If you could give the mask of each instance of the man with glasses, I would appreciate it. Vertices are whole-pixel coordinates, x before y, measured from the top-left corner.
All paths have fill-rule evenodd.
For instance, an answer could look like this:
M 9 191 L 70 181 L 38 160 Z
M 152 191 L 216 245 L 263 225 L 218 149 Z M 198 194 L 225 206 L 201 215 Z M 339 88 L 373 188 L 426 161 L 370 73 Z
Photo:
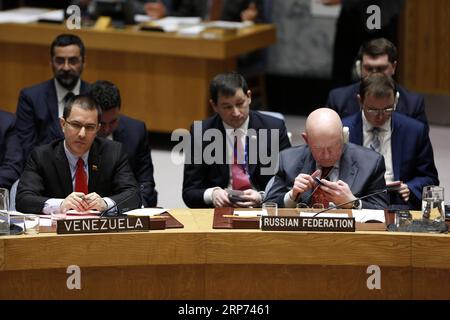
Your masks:
M 102 212 L 113 207 L 117 204 L 119 212 L 125 209 L 132 209 L 140 207 L 141 203 L 140 193 L 137 183 L 129 166 L 127 157 L 122 144 L 105 139 L 96 137 L 100 126 L 101 110 L 92 98 L 81 95 L 72 97 L 66 104 L 60 123 L 65 139 L 59 139 L 48 144 L 34 148 L 28 160 L 19 182 L 16 200 L 16 207 L 20 212 L 50 214 L 54 212 L 66 212 L 71 209 L 81 212 L 92 210 Z
M 400 185 L 398 194 L 391 194 L 391 206 L 397 208 L 420 209 L 421 203 L 422 188 L 427 185 L 439 185 L 437 170 L 434 163 L 433 150 L 426 127 L 423 123 L 395 111 L 396 111 L 395 83 L 392 78 L 380 73 L 374 73 L 361 80 L 360 91 L 357 97 L 362 111 L 343 119 L 343 124 L 349 127 L 350 134 L 349 138 L 350 142 L 375 150 L 384 156 L 386 168 L 385 179 L 387 184 Z
M 51 45 L 50 52 L 52 69 L 54 77 L 49 80 L 21 90 L 19 97 L 16 113 L 17 118 L 16 125 L 19 138 L 22 144 L 25 158 L 29 156 L 34 147 L 40 145 L 48 143 L 63 136 L 58 120 L 62 115 L 65 103 L 71 96 L 86 93 L 88 89 L 88 84 L 80 79 L 85 63 L 85 48 L 83 43 L 78 36 L 70 34 L 61 34 L 55 38 Z
M 357 209 L 365 208 L 374 209 L 382 209 L 387 207 L 387 198 L 384 193 L 375 195 L 359 201 L 357 198 L 382 190 L 386 187 L 384 178 L 385 166 L 382 155 L 351 143 L 344 143 L 343 128 L 340 118 L 336 112 L 328 108 L 319 108 L 312 112 L 306 120 L 306 130 L 302 135 L 306 144 L 290 148 L 281 152 L 278 171 L 271 182 L 265 201 L 277 202 L 279 207 L 295 207 L 299 204 L 310 206 L 320 204 L 325 207 L 347 203 L 342 207 Z
M 153 165 L 146 126 L 144 122 L 120 114 L 121 98 L 119 89 L 112 82 L 99 80 L 92 84 L 89 94 L 95 100 L 102 110 L 102 114 L 100 122 L 101 126 L 98 132 L 99 136 L 122 143 L 123 147 L 127 154 L 130 166 L 140 186 L 143 205 L 146 207 L 155 207 L 157 204 L 157 192 L 155 189 L 155 183 L 153 175 Z
M 361 46 L 358 55 L 357 68 L 361 75 L 362 80 L 372 73 L 380 72 L 392 78 L 395 73 L 397 65 L 397 49 L 389 40 L 382 38 L 367 41 Z M 357 97 L 361 81 L 351 85 L 334 89 L 330 91 L 327 102 L 327 106 L 333 109 L 343 118 L 358 112 L 360 109 Z M 424 123 L 428 129 L 427 119 L 425 113 L 424 100 L 423 96 L 407 90 L 398 84 L 395 84 L 395 96 L 397 96 L 397 104 L 396 111 L 418 120 Z

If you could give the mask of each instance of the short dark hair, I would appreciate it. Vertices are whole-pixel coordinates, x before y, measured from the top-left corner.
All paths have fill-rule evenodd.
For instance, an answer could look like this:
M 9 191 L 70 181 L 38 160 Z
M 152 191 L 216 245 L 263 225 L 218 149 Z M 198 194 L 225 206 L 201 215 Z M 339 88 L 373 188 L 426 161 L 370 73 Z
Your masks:
M 101 107 L 102 111 L 107 111 L 114 108 L 118 107 L 120 110 L 121 104 L 121 99 L 120 92 L 116 85 L 111 82 L 103 80 L 99 80 L 92 84 L 90 88 L 89 95 L 95 100 L 97 104 Z
M 97 110 L 98 116 L 98 123 L 100 123 L 101 117 L 102 112 L 101 109 L 93 98 L 88 95 L 74 95 L 67 101 L 64 107 L 63 114 L 63 119 L 66 120 L 70 116 L 73 105 L 76 105 L 85 110 Z
M 235 72 L 231 72 L 229 73 L 225 73 L 216 75 L 212 81 L 210 85 L 210 98 L 216 105 L 218 100 L 219 94 L 229 97 L 230 96 L 234 96 L 238 89 L 242 89 L 245 94 L 247 94 L 248 86 L 246 81 L 243 76 Z
M 396 62 L 398 57 L 397 54 L 397 50 L 394 44 L 390 41 L 384 38 L 373 39 L 369 40 L 362 44 L 359 50 L 358 54 L 358 58 L 361 62 L 363 55 L 367 55 L 371 57 L 377 57 L 381 55 L 387 54 L 389 62 L 392 63 Z
M 78 36 L 71 34 L 60 34 L 52 42 L 50 50 L 51 58 L 53 58 L 55 53 L 54 52 L 55 47 L 65 47 L 71 45 L 75 45 L 79 47 L 81 56 L 83 61 L 84 61 L 85 55 L 85 49 L 84 45 L 82 41 Z
M 383 73 L 371 73 L 366 77 L 361 80 L 360 89 L 359 93 L 362 100 L 363 100 L 369 95 L 371 95 L 378 98 L 382 98 L 389 97 L 391 93 L 395 96 L 395 83 L 393 79 Z

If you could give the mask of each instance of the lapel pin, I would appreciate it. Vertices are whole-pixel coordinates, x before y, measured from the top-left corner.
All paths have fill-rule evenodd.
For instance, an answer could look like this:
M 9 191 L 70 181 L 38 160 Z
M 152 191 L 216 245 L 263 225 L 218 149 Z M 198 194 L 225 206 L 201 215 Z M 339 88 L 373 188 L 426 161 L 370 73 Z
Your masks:
M 98 169 L 97 165 L 92 165 L 92 171 L 98 171 Z

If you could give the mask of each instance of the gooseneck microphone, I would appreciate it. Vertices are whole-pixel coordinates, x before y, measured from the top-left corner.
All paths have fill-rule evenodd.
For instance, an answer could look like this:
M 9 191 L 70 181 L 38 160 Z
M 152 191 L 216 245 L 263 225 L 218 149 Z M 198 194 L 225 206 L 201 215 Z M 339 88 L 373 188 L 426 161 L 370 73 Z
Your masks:
M 352 203 L 357 200 L 361 200 L 380 194 L 384 193 L 393 192 L 400 190 L 400 186 L 395 185 L 390 187 L 388 186 L 385 188 L 366 195 L 365 196 L 357 197 L 355 199 L 333 206 L 329 207 L 318 212 L 311 217 L 315 217 L 321 213 L 322 213 L 335 209 L 339 209 L 346 205 L 350 203 Z
M 103 217 L 106 213 L 110 212 L 112 209 L 116 208 L 120 205 L 124 203 L 130 199 L 135 196 L 140 198 L 140 194 L 134 193 L 134 192 L 132 193 L 108 209 L 105 210 L 100 213 L 99 217 Z M 129 208 L 124 208 L 122 211 L 122 212 L 127 211 L 129 211 Z

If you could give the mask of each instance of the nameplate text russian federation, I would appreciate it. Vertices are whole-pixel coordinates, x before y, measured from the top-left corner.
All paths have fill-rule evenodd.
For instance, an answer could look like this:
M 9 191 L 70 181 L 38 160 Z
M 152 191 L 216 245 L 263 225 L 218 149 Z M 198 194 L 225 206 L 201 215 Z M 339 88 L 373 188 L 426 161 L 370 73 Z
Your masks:
M 150 227 L 149 217 L 112 217 L 110 218 L 103 218 L 81 219 L 61 220 L 57 221 L 57 234 L 71 234 L 94 233 L 104 233 L 134 231 L 148 231 Z
M 329 217 L 302 217 L 280 216 L 263 216 L 261 219 L 261 230 L 266 231 L 320 231 L 343 232 L 355 232 L 355 218 Z

